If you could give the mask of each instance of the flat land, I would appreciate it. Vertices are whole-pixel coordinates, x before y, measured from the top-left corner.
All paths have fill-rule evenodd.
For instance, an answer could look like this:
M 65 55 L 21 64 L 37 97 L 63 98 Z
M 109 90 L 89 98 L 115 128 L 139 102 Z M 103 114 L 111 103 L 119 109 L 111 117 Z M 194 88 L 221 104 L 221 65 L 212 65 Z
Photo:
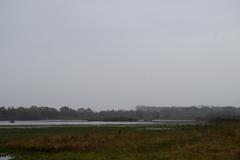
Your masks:
M 0 153 L 10 153 L 14 155 L 16 160 L 240 160 L 240 122 L 230 123 L 222 123 L 205 125 L 187 126 L 134 126 L 136 127 L 118 126 L 105 127 L 101 126 L 58 127 L 42 128 L 0 128 Z

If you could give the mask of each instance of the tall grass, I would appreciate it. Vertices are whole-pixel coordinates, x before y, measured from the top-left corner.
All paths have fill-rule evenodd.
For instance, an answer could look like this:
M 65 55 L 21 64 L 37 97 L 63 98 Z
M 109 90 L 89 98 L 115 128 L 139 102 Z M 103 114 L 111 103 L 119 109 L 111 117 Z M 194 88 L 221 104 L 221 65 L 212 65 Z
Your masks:
M 141 129 L 137 128 L 105 128 L 97 127 L 93 129 L 86 128 L 78 130 L 74 130 L 73 128 L 67 128 L 49 129 L 40 133 L 37 129 L 33 129 L 28 134 L 28 129 L 20 130 L 11 137 L 11 130 L 7 132 L 0 131 L 0 141 L 1 139 L 1 134 L 6 136 L 0 145 L 0 147 L 5 148 L 13 149 L 16 151 L 24 151 L 34 153 L 35 151 L 39 151 L 43 154 L 50 153 L 61 153 L 63 152 L 70 153 L 74 152 L 83 154 L 87 157 L 96 154 L 104 159 L 119 159 L 119 157 L 125 157 L 124 159 L 139 159 L 149 159 L 146 157 L 152 157 L 152 159 L 170 159 L 183 160 L 187 159 L 198 160 L 240 160 L 240 123 L 228 123 L 226 124 L 217 124 L 206 126 L 186 126 L 176 127 L 171 130 L 148 130 L 143 127 Z M 111 154 L 111 158 L 105 157 Z M 77 159 L 78 154 L 76 154 L 76 160 Z

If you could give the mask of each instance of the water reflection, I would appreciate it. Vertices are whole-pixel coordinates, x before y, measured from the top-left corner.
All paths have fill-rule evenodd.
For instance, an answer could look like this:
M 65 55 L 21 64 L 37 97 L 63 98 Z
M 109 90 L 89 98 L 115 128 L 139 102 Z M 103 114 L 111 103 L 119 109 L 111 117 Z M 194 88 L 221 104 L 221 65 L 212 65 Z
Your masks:
M 191 125 L 203 123 L 203 122 L 192 120 L 158 120 L 146 122 L 146 121 L 127 122 L 113 122 L 95 121 L 91 121 L 73 120 L 38 120 L 36 121 L 14 121 L 14 123 L 13 123 L 9 121 L 0 121 L 0 126 L 3 127 L 11 126 L 18 127 L 23 126 L 30 127 L 34 126 L 37 127 L 52 126 L 71 125 L 95 125 L 99 126 L 104 125 Z
M 13 158 L 10 156 L 0 156 L 0 160 L 9 160 Z

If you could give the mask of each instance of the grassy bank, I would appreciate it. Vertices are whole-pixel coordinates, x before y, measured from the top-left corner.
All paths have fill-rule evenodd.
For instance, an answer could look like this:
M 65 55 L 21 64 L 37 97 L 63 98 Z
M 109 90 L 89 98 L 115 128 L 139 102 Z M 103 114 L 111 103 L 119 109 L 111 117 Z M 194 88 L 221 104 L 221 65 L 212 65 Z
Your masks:
M 240 159 L 240 123 L 229 123 L 213 124 L 206 126 L 195 126 L 161 127 L 157 126 L 147 127 L 77 127 L 63 127 L 18 129 L 0 129 L 0 153 L 13 153 L 16 160 L 73 160 L 145 160 L 169 160 L 167 159 L 179 160 L 236 160 Z

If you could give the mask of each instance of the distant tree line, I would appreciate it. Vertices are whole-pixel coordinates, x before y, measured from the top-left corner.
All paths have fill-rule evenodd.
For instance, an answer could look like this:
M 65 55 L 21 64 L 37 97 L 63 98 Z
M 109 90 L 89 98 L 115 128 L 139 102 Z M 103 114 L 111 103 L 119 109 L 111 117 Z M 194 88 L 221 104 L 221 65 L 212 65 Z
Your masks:
M 59 110 L 55 108 L 47 107 L 42 107 L 32 106 L 28 108 L 24 107 L 0 107 L 0 120 L 55 120 L 59 119 L 64 120 L 82 120 L 97 121 L 101 120 L 102 121 L 136 121 L 136 111 L 132 110 L 127 111 L 121 110 L 116 111 L 112 110 L 111 110 L 96 112 L 89 108 L 80 108 L 76 110 L 71 108 L 67 106 L 61 107 Z
M 206 106 L 202 105 L 202 106 L 179 107 L 165 107 L 145 106 L 136 106 L 136 110 L 137 112 L 141 112 L 143 113 L 143 117 L 141 118 L 145 119 L 146 117 L 145 116 L 147 112 L 150 117 L 150 119 L 178 119 L 205 120 L 218 120 L 222 119 L 223 120 L 227 120 L 240 119 L 240 109 L 239 107 L 229 106 Z
M 66 120 L 78 120 L 101 121 L 130 121 L 145 120 L 147 121 L 165 119 L 165 120 L 169 119 L 173 120 L 182 119 L 182 120 L 187 119 L 207 120 L 212 119 L 212 120 L 217 119 L 240 119 L 240 108 L 230 106 L 220 107 L 215 107 L 203 106 L 199 107 L 195 106 L 187 107 L 159 107 L 137 106 L 137 110 L 110 110 L 95 112 L 89 108 L 80 108 L 76 110 L 71 108 L 67 106 L 62 107 L 59 109 L 48 107 L 42 107 L 32 106 L 28 108 L 24 107 L 16 107 L 18 108 L 11 107 L 0 107 L 0 120 L 55 120 L 59 119 Z

